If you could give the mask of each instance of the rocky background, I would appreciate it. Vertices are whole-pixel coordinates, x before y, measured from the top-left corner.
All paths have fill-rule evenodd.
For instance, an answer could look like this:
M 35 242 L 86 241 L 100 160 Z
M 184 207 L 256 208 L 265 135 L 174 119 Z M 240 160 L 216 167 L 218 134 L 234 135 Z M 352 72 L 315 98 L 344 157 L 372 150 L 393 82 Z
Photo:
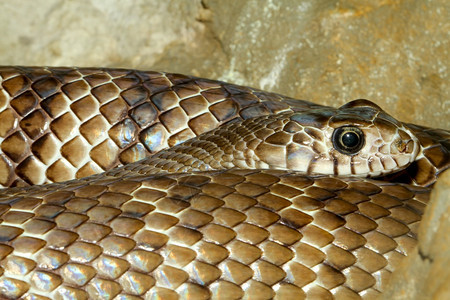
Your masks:
M 367 98 L 377 103 L 400 120 L 433 127 L 450 128 L 450 2 L 446 0 L 346 0 L 263 1 L 257 0 L 168 0 L 164 1 L 150 0 L 121 1 L 117 0 L 22 0 L 0 2 L 0 64 L 68 66 L 118 67 L 161 70 L 217 79 L 255 87 L 325 104 L 337 106 L 356 98 Z M 402 278 L 397 281 L 410 284 L 408 289 L 394 287 L 398 297 L 420 297 L 423 287 L 428 289 L 425 295 L 450 296 L 449 288 L 442 288 L 450 278 L 447 266 L 450 249 L 448 238 L 439 244 L 439 252 L 428 246 L 434 244 L 433 239 L 423 239 L 425 252 L 441 256 L 425 261 L 418 255 L 423 264 L 411 261 L 412 265 L 426 265 L 427 269 L 414 270 L 414 280 Z M 450 192 L 443 192 L 447 181 L 442 180 L 441 203 L 430 214 L 434 221 L 424 222 L 431 230 L 448 236 L 450 208 L 445 208 Z M 438 276 L 439 280 L 430 282 L 427 275 Z

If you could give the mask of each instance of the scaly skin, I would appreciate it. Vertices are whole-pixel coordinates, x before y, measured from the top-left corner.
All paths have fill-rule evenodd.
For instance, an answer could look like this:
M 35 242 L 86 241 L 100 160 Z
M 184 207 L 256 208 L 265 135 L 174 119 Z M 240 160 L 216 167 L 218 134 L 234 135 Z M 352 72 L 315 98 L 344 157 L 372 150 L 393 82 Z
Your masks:
M 417 228 L 429 197 L 430 186 L 449 165 L 449 131 L 401 124 L 368 101 L 356 101 L 335 109 L 231 84 L 179 75 L 126 70 L 0 67 L 1 84 L 0 95 L 0 183 L 10 187 L 0 193 L 0 295 L 5 298 L 102 298 L 131 299 L 159 297 L 169 299 L 178 297 L 196 299 L 217 298 L 236 299 L 244 297 L 267 299 L 275 297 L 289 299 L 306 297 L 373 298 L 382 291 L 391 273 L 415 246 Z M 341 125 L 356 125 L 364 130 L 366 144 L 346 168 L 326 167 L 326 158 L 344 165 L 350 157 L 336 151 L 330 140 L 333 130 Z M 350 167 L 374 149 L 376 158 L 387 154 L 397 156 L 395 169 L 403 169 L 398 176 L 410 184 L 337 175 L 364 176 L 380 163 L 363 168 Z M 293 145 L 307 145 L 317 154 L 311 167 L 304 167 Z M 130 165 L 91 177 L 41 186 L 19 187 L 25 185 L 73 179 L 112 168 L 125 162 Z M 161 150 L 142 162 L 133 162 Z M 194 140 L 175 145 L 198 135 Z M 325 172 L 333 175 L 316 175 Z

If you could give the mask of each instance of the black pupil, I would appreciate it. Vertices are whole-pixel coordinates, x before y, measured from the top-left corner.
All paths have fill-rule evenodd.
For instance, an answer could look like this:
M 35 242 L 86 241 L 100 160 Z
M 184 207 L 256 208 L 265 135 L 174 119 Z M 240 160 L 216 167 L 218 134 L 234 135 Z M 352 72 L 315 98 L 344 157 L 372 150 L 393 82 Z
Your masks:
M 342 137 L 342 144 L 347 147 L 350 148 L 356 147 L 359 143 L 359 137 L 356 133 L 352 132 L 346 132 Z

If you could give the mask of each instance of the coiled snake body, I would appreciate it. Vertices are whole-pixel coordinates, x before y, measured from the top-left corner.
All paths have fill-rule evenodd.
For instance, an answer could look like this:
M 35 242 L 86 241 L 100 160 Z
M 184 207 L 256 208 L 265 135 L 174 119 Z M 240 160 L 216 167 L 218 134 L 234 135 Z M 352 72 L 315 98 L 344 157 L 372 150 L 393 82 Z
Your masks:
M 1 67 L 0 74 L 0 183 L 6 189 L 0 190 L 0 296 L 4 298 L 45 299 L 172 299 L 245 298 L 256 299 L 331 298 L 346 299 L 373 298 L 380 294 L 398 263 L 415 247 L 417 228 L 429 197 L 430 188 L 440 173 L 449 167 L 450 131 L 400 123 L 368 100 L 356 100 L 337 109 L 236 85 L 175 74 L 116 69 Z

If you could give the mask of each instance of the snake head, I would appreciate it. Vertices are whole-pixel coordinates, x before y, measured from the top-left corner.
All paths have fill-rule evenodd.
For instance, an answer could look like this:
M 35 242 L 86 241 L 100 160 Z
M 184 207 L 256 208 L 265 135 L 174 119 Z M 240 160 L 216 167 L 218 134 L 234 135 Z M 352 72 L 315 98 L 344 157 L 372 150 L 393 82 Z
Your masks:
M 333 108 L 323 108 L 315 109 L 304 112 L 298 112 L 287 115 L 282 130 L 265 139 L 266 144 L 261 143 L 255 152 L 266 163 L 272 167 L 300 171 L 310 174 L 324 174 L 346 176 L 372 177 L 396 172 L 405 168 L 414 161 L 419 152 L 419 145 L 418 140 L 406 126 L 383 111 L 380 107 L 368 100 L 359 99 L 350 102 L 337 109 Z M 273 144 L 283 144 L 284 140 L 285 154 L 268 156 L 269 148 L 273 149 Z

